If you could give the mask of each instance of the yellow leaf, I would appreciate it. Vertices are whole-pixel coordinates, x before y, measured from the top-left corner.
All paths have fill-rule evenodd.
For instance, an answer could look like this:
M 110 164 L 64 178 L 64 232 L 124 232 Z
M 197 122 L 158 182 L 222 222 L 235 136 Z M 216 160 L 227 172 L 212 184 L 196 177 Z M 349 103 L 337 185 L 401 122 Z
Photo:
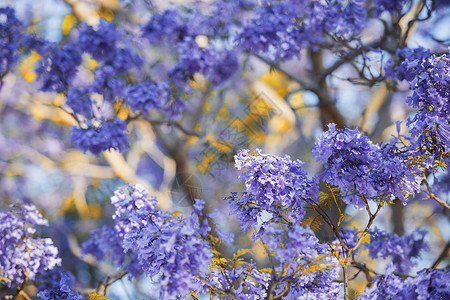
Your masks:
M 323 223 L 321 219 L 321 216 L 317 214 L 313 215 L 310 216 L 302 221 L 302 226 L 309 225 L 312 231 L 316 232 L 321 229 L 320 228 L 320 227 Z
M 109 299 L 106 296 L 95 293 L 89 293 L 89 300 L 104 300 Z
M 0 284 L 2 284 L 4 282 L 10 282 L 12 281 L 8 278 L 1 276 L 0 277 Z
M 201 159 L 197 165 L 198 168 L 200 172 L 205 173 L 209 170 L 210 166 L 210 164 L 216 160 L 217 156 L 216 154 L 212 153 L 206 153 Z
M 214 258 L 213 256 L 212 261 L 212 263 L 216 266 L 224 265 L 228 263 L 228 260 L 224 258 Z
M 37 75 L 34 71 L 34 67 L 37 61 L 41 59 L 41 57 L 37 52 L 33 51 L 32 51 L 30 55 L 25 59 L 24 60 L 19 67 L 19 71 L 21 76 L 26 80 L 29 82 L 31 82 L 35 79 Z
M 270 86 L 282 97 L 283 97 L 287 94 L 288 90 L 289 79 L 283 74 L 277 71 L 270 71 L 262 76 L 261 79 L 263 82 Z
M 269 268 L 265 268 L 258 270 L 259 272 L 272 273 L 273 269 Z
M 74 15 L 70 14 L 68 15 L 66 15 L 63 21 L 62 26 L 62 31 L 64 35 L 67 35 L 76 23 L 76 18 Z
M 248 253 L 252 253 L 252 250 L 250 249 L 239 249 L 233 256 L 233 257 L 237 257 L 236 258 Z
M 108 21 L 112 21 L 114 18 L 114 12 L 110 9 L 104 8 L 97 12 L 97 13 L 100 18 L 103 18 L 107 20 Z

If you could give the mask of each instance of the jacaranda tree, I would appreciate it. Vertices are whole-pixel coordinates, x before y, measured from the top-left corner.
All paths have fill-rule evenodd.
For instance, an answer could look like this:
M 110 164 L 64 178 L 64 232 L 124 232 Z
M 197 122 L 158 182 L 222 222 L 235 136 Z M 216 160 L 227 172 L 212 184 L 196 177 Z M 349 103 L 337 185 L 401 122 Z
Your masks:
M 9 299 L 450 299 L 449 249 L 450 79 L 450 3 L 443 0 L 226 0 L 167 3 L 163 1 L 0 1 L 0 296 Z

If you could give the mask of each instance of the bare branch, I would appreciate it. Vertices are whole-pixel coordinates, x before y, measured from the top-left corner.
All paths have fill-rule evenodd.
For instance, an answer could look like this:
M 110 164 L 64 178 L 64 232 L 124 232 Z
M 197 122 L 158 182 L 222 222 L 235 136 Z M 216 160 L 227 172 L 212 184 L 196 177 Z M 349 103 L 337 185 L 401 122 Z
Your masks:
M 434 200 L 440 204 L 441 206 L 445 207 L 445 208 L 450 210 L 450 206 L 445 202 L 438 197 L 433 193 L 431 188 L 427 180 L 426 175 L 425 173 L 422 173 L 422 176 L 423 182 L 425 185 L 428 191 L 428 197 Z

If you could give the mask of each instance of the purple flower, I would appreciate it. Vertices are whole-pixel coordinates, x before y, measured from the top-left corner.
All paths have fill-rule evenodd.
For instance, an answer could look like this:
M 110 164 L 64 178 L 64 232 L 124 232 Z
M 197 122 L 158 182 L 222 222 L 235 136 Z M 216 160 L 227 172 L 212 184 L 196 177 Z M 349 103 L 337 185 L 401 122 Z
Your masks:
M 357 130 L 343 129 L 336 129 L 334 124 L 328 124 L 329 130 L 323 133 L 316 142 L 313 154 L 324 163 L 325 169 L 320 176 L 325 182 L 337 186 L 341 190 L 344 202 L 360 207 L 364 207 L 363 196 L 367 199 L 393 200 L 396 196 L 406 203 L 408 194 L 414 194 L 419 190 L 421 181 L 418 175 L 419 171 L 417 167 L 409 167 L 408 155 L 395 148 L 395 138 L 391 143 L 381 147 L 375 144 Z
M 374 12 L 375 16 L 379 16 L 385 11 L 389 12 L 391 14 L 399 13 L 401 12 L 403 7 L 407 0 L 376 0 L 374 4 L 374 8 L 375 8 Z
M 363 247 L 369 250 L 369 257 L 373 258 L 382 258 L 393 257 L 393 264 L 398 271 L 406 274 L 414 264 L 412 261 L 413 258 L 418 258 L 422 250 L 428 249 L 428 247 L 424 240 L 426 232 L 418 230 L 410 234 L 400 237 L 395 234 L 386 233 L 375 227 L 369 231 L 371 239 L 370 243 L 364 245 Z
M 74 114 L 78 114 L 88 119 L 93 117 L 92 105 L 92 101 L 87 90 L 83 88 L 73 88 L 68 91 L 66 99 L 66 103 L 72 110 Z
M 36 69 L 39 79 L 43 82 L 41 88 L 42 91 L 52 91 L 60 93 L 67 90 L 72 78 L 74 77 L 81 62 L 81 56 L 78 48 L 75 44 L 67 43 L 61 48 L 59 48 L 54 45 L 48 47 L 48 51 L 44 52 L 42 58 L 38 63 Z
M 170 92 L 168 84 L 165 82 L 160 82 L 156 83 L 154 82 L 147 81 L 129 85 L 125 89 L 123 93 L 123 97 L 126 104 L 130 106 L 131 110 L 136 113 L 140 112 L 144 115 L 148 114 L 152 109 L 163 112 L 168 106 L 170 99 Z
M 278 293 L 282 293 L 287 284 L 289 288 L 289 297 L 293 299 L 339 299 L 341 285 L 333 281 L 339 277 L 339 265 L 337 259 L 331 255 L 328 246 L 320 243 L 310 228 L 305 228 L 299 225 L 295 225 L 289 228 L 285 226 L 279 226 L 275 224 L 269 224 L 262 235 L 261 240 L 273 256 L 273 260 L 276 260 L 273 282 L 278 282 L 283 283 L 277 286 Z M 307 271 L 298 271 L 300 270 L 309 270 Z
M 150 42 L 156 44 L 163 40 L 174 42 L 183 41 L 185 37 L 193 35 L 190 32 L 191 28 L 186 24 L 186 20 L 182 17 L 181 12 L 180 14 L 181 9 L 172 9 L 170 10 L 166 10 L 162 13 L 154 15 L 142 28 L 142 32 L 143 37 L 147 38 Z
M 242 299 L 257 300 L 262 298 L 260 297 L 267 297 L 267 291 L 271 278 L 270 272 L 260 272 L 253 263 L 241 262 L 239 265 L 231 268 L 221 268 L 218 266 L 209 268 L 211 269 L 206 278 L 209 282 L 218 289 L 226 291 L 231 290 L 238 299 Z
M 18 59 L 18 53 L 21 43 L 23 36 L 23 26 L 20 21 L 16 18 L 14 9 L 7 7 L 2 7 L 0 10 L 0 80 L 14 67 Z
M 121 35 L 116 29 L 113 22 L 109 22 L 103 18 L 101 18 L 98 27 L 96 31 L 90 26 L 83 22 L 80 27 L 80 33 L 78 41 L 80 48 L 84 51 L 92 55 L 93 59 L 103 62 L 110 62 L 114 60 L 116 55 L 116 44 L 120 39 Z
M 266 52 L 277 60 L 288 60 L 294 57 L 299 57 L 302 49 L 308 47 L 314 47 L 326 41 L 326 33 L 341 39 L 350 39 L 359 35 L 366 23 L 367 13 L 362 1 L 331 1 L 327 2 L 319 1 L 294 0 L 284 1 L 271 1 L 265 0 L 255 10 L 254 17 L 246 23 L 235 39 L 240 46 L 252 53 Z
M 210 74 L 210 79 L 213 85 L 213 86 L 217 86 L 221 84 L 227 80 L 236 73 L 239 68 L 239 62 L 236 54 L 231 51 L 227 51 L 219 56 L 216 63 L 212 67 Z
M 122 97 L 123 91 L 125 87 L 125 81 L 122 79 L 117 77 L 118 73 L 118 70 L 114 69 L 114 67 L 110 65 L 103 65 L 103 66 L 96 68 L 94 72 L 94 81 L 88 88 L 89 92 L 98 93 L 102 95 L 106 101 L 113 102 L 115 101 L 117 97 Z
M 24 283 L 25 277 L 29 280 L 34 280 L 38 274 L 51 269 L 58 265 L 62 262 L 58 256 L 58 251 L 49 238 L 39 238 L 35 237 L 35 225 L 48 225 L 48 223 L 39 212 L 35 206 L 31 204 L 26 204 L 19 206 L 11 206 L 11 211 L 0 211 L 0 249 L 0 268 L 2 272 L 1 276 L 10 280 L 4 282 L 9 288 Z
M 115 149 L 123 152 L 127 146 L 128 148 L 129 140 L 126 131 L 126 125 L 125 121 L 119 118 L 116 118 L 111 121 L 105 121 L 98 126 L 93 125 L 91 122 L 87 122 L 87 128 L 77 127 L 73 127 L 71 141 L 75 147 L 85 152 L 89 151 L 96 155 L 103 151 L 110 149 Z
M 400 300 L 419 299 L 448 299 L 450 296 L 450 291 L 448 288 L 448 283 L 450 279 L 450 275 L 448 270 L 436 269 L 424 269 L 418 272 L 416 277 L 409 277 L 405 279 L 397 276 L 393 273 L 394 269 L 392 265 L 389 265 L 386 271 L 385 275 L 379 276 L 372 282 L 372 286 L 364 291 L 362 295 L 356 299 L 362 300 L 383 299 L 396 299 Z
M 196 211 L 186 218 L 178 218 L 167 212 L 162 211 L 156 208 L 156 197 L 148 197 L 148 191 L 140 185 L 122 187 L 115 192 L 111 200 L 116 210 L 113 216 L 115 223 L 115 240 L 122 246 L 123 252 L 132 255 L 133 267 L 137 267 L 148 276 L 156 279 L 157 275 L 160 298 L 169 299 L 189 294 L 191 290 L 198 292 L 203 291 L 203 284 L 197 276 L 204 276 L 213 255 L 205 236 L 210 230 L 207 222 L 200 222 L 199 216 L 204 217 L 200 212 L 203 205 L 201 200 L 195 203 Z M 87 243 L 84 251 L 97 255 L 100 259 L 104 257 L 105 252 L 96 250 L 91 245 L 95 246 L 97 242 L 93 240 Z
M 74 283 L 74 279 L 73 275 L 69 272 L 66 271 L 62 268 L 58 267 L 53 269 L 42 274 L 37 279 L 38 287 L 37 296 L 45 300 L 55 300 L 59 299 L 74 300 L 81 300 L 82 296 L 78 292 L 74 292 L 72 289 Z
M 418 62 L 430 56 L 430 51 L 422 47 L 411 49 L 413 48 L 406 48 L 398 49 L 396 53 L 396 60 L 398 61 L 397 66 L 393 60 L 389 60 L 387 65 L 385 69 L 387 77 L 392 80 L 396 78 L 399 80 L 412 80 L 415 76 L 415 68 L 418 64 Z M 391 2 L 395 4 L 395 1 Z
M 230 204 L 230 214 L 236 214 L 244 231 L 259 226 L 263 229 L 266 223 L 277 221 L 283 223 L 283 216 L 288 218 L 292 223 L 296 223 L 303 218 L 304 214 L 303 206 L 309 198 L 317 198 L 318 188 L 315 182 L 308 179 L 306 173 L 302 168 L 303 162 L 297 160 L 292 162 L 289 156 L 284 156 L 280 157 L 271 155 L 263 154 L 260 149 L 256 149 L 255 153 L 251 154 L 249 150 L 241 150 L 235 157 L 235 167 L 240 170 L 246 167 L 247 171 L 241 174 L 239 178 L 244 180 L 247 192 L 239 199 L 236 192 L 227 198 Z
M 409 126 L 411 135 L 411 143 L 410 150 L 417 153 L 424 165 L 436 169 L 440 166 L 444 166 L 450 163 L 450 125 L 450 57 L 445 54 L 439 57 L 432 55 L 425 59 L 417 58 L 408 61 L 408 65 L 407 72 L 412 75 L 406 78 L 413 93 L 413 95 L 407 98 L 407 103 L 413 107 L 419 109 L 417 113 L 413 117 L 408 119 L 407 125 Z

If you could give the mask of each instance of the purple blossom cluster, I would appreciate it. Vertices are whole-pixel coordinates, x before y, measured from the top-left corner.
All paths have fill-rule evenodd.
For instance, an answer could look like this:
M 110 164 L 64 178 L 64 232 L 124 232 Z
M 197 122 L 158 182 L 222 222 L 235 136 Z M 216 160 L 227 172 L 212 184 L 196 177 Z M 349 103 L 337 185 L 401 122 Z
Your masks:
M 81 64 L 81 54 L 78 48 L 74 44 L 68 43 L 60 48 L 55 45 L 50 44 L 45 47 L 45 51 L 42 51 L 42 59 L 37 63 L 36 72 L 38 77 L 42 82 L 41 91 L 52 91 L 60 93 L 66 91 L 68 88 L 77 71 L 77 67 Z
M 78 291 L 73 291 L 74 279 L 73 275 L 69 272 L 60 267 L 55 267 L 49 271 L 45 272 L 38 277 L 37 282 L 39 282 L 37 289 L 37 295 L 40 299 L 47 300 L 56 300 L 60 299 L 71 300 L 81 300 L 82 297 Z
M 85 152 L 89 151 L 94 154 L 98 154 L 103 151 L 110 149 L 115 149 L 122 151 L 129 145 L 129 139 L 126 130 L 127 130 L 125 120 L 116 117 L 113 121 L 105 121 L 97 126 L 89 122 L 87 124 L 87 128 L 77 127 L 72 127 L 72 132 L 71 141 L 74 146 Z
M 385 69 L 386 77 L 392 80 L 398 79 L 399 80 L 412 80 L 415 76 L 413 67 L 418 64 L 415 62 L 424 59 L 430 55 L 430 51 L 422 47 L 417 48 L 406 48 L 398 49 L 396 53 L 396 58 L 394 58 L 398 61 L 397 65 L 391 58 L 387 63 Z
M 85 23 L 82 23 L 80 27 L 79 34 L 78 42 L 80 47 L 86 52 L 92 55 L 93 58 L 101 62 L 111 62 L 114 58 L 117 53 L 116 44 L 120 39 L 120 32 L 116 31 L 114 23 L 107 21 L 101 17 L 97 30 Z
M 314 49 L 320 44 L 326 43 L 326 33 L 344 39 L 349 39 L 359 35 L 367 20 L 367 12 L 362 1 L 357 0 L 347 1 L 332 1 L 328 2 L 320 1 L 295 0 L 283 1 L 271 1 L 267 0 L 262 2 L 256 10 L 253 18 L 248 21 L 236 38 L 241 47 L 253 53 L 265 52 L 273 55 L 276 60 L 286 60 L 299 56 L 302 49 L 308 47 Z
M 189 26 L 188 21 L 189 19 L 186 10 L 185 12 L 180 6 L 179 9 L 168 9 L 162 12 L 154 14 L 146 24 L 141 27 L 142 32 L 142 36 L 150 41 L 150 43 L 155 44 L 162 42 L 170 44 L 182 41 L 187 37 L 195 37 L 196 33 L 193 31 L 195 30 L 193 26 Z
M 187 84 L 197 72 L 206 76 L 211 82 L 216 87 L 231 77 L 238 70 L 239 66 L 237 57 L 234 53 L 229 51 L 225 52 L 221 52 L 211 47 L 201 47 L 192 37 L 186 37 L 183 42 L 179 42 L 177 45 L 178 60 L 175 66 L 170 70 L 169 75 L 170 80 L 175 83 L 177 87 L 181 89 L 185 92 L 189 92 L 191 91 Z
M 437 269 L 424 269 L 418 272 L 417 277 L 408 277 L 405 279 L 394 274 L 395 267 L 391 264 L 387 268 L 385 275 L 378 276 L 372 281 L 372 286 L 366 289 L 358 299 L 361 300 L 384 299 L 396 299 L 400 300 L 419 299 L 446 299 L 450 298 L 450 291 L 448 285 L 450 278 L 449 270 Z
M 240 266 L 229 269 L 211 268 L 211 269 L 206 278 L 211 285 L 222 291 L 233 291 L 234 296 L 238 299 L 242 299 L 257 300 L 267 296 L 267 289 L 269 285 L 271 277 L 269 273 L 258 271 L 253 263 L 244 263 Z M 219 297 L 219 299 L 228 299 L 225 297 Z
M 392 262 L 397 271 L 403 273 L 407 273 L 415 265 L 412 260 L 418 258 L 421 252 L 428 249 L 428 247 L 424 240 L 426 232 L 421 230 L 417 230 L 410 234 L 399 237 L 398 235 L 385 232 L 376 227 L 369 230 L 370 236 L 370 243 L 364 244 L 363 247 L 369 250 L 369 257 L 374 258 L 385 258 L 392 257 Z
M 19 57 L 18 53 L 21 46 L 21 42 L 23 38 L 23 26 L 19 20 L 15 17 L 15 12 L 12 8 L 8 7 L 0 8 L 0 80 L 14 67 Z
M 124 33 L 116 29 L 114 23 L 101 18 L 97 30 L 83 22 L 79 31 L 78 43 L 81 50 L 90 54 L 96 60 L 112 67 L 116 74 L 123 73 L 127 71 L 140 63 L 140 59 L 136 55 L 130 48 L 130 43 L 127 39 Z
M 252 11 L 258 3 L 253 0 L 224 0 L 222 1 L 213 1 L 207 8 L 207 12 L 202 22 L 202 27 L 205 28 L 205 35 L 213 37 L 220 37 L 227 40 L 236 29 L 236 27 L 241 25 L 242 19 L 246 17 L 247 13 Z
M 415 194 L 420 188 L 420 179 L 417 168 L 409 167 L 408 157 L 395 147 L 395 140 L 390 144 L 380 146 L 372 143 L 369 138 L 362 134 L 358 130 L 342 129 L 336 129 L 334 124 L 328 124 L 329 130 L 323 133 L 316 141 L 313 154 L 324 163 L 325 169 L 320 176 L 324 181 L 340 188 L 343 193 L 343 202 L 363 208 L 365 199 L 378 199 L 393 200 L 396 196 L 406 203 L 408 194 Z
M 241 150 L 235 157 L 235 166 L 238 170 L 247 169 L 247 171 L 242 173 L 239 178 L 245 182 L 247 193 L 244 193 L 240 199 L 235 192 L 227 198 L 230 204 L 230 214 L 237 214 L 241 227 L 245 231 L 260 225 L 259 234 L 263 233 L 266 224 L 276 221 L 286 222 L 287 217 L 289 222 L 294 224 L 302 219 L 305 213 L 303 207 L 309 199 L 317 199 L 318 187 L 316 182 L 307 178 L 307 174 L 302 168 L 303 162 L 299 161 L 291 161 L 289 156 L 278 156 L 263 154 L 260 149 L 256 149 L 255 153 L 252 153 L 248 150 Z M 258 233 L 255 231 L 254 239 L 258 238 Z M 264 216 L 264 212 L 271 217 Z
M 401 12 L 405 4 L 408 0 L 376 0 L 374 4 L 374 13 L 376 16 L 380 16 L 383 12 L 387 11 L 388 12 L 392 15 L 397 14 Z
M 34 226 L 48 226 L 48 222 L 40 213 L 34 205 L 30 204 L 24 204 L 20 206 L 12 205 L 9 211 L 0 211 L 0 276 L 7 279 L 1 282 L 8 287 L 12 287 L 20 285 L 26 280 L 34 280 L 38 274 L 51 269 L 58 265 L 62 262 L 58 256 L 58 250 L 53 244 L 52 240 L 48 238 L 41 238 L 35 237 L 36 230 Z
M 180 295 L 185 296 L 192 291 L 199 292 L 203 291 L 203 284 L 197 276 L 204 276 L 208 270 L 208 266 L 213 255 L 205 236 L 210 230 L 207 219 L 202 214 L 204 202 L 197 200 L 193 213 L 185 218 L 178 218 L 169 213 L 156 209 L 156 197 L 148 197 L 148 191 L 140 185 L 121 187 L 110 200 L 116 209 L 113 219 L 117 222 L 115 226 L 116 234 L 124 252 L 133 253 L 140 268 L 146 275 L 152 278 L 158 278 L 158 283 L 160 298 L 171 299 Z M 85 253 L 94 252 L 89 250 L 96 243 L 88 242 L 85 248 Z M 100 256 L 104 254 L 96 252 Z
M 327 245 L 319 243 L 313 231 L 308 227 L 303 227 L 297 224 L 289 228 L 275 224 L 269 224 L 262 235 L 261 240 L 279 264 L 274 266 L 275 273 L 273 281 L 277 283 L 275 290 L 275 295 L 283 294 L 284 289 L 288 289 L 287 299 L 339 299 L 341 285 L 333 281 L 339 277 L 339 265 L 336 258 L 332 256 Z
M 119 75 L 112 65 L 103 65 L 94 69 L 94 79 L 91 85 L 89 85 L 86 89 L 92 93 L 97 93 L 103 96 L 104 100 L 105 100 L 109 103 L 114 103 L 118 97 L 122 97 L 122 92 L 125 87 L 126 83 Z
M 85 88 L 73 88 L 68 91 L 66 98 L 66 105 L 71 108 L 74 114 L 80 115 L 89 120 L 93 117 L 93 111 L 92 106 L 93 102 L 90 96 L 89 91 Z
M 98 261 L 109 262 L 118 268 L 122 269 L 132 277 L 136 278 L 142 274 L 142 270 L 139 263 L 136 253 L 124 251 L 122 244 L 123 238 L 123 233 L 118 233 L 116 226 L 111 226 L 105 225 L 91 232 L 91 238 L 82 244 L 82 256 L 91 255 Z
M 199 36 L 214 38 L 210 33 L 211 29 L 209 22 L 210 18 L 205 15 L 199 10 L 186 10 L 180 7 L 176 10 L 170 9 L 154 15 L 142 28 L 142 36 L 149 40 L 149 42 L 153 44 L 162 42 L 175 52 L 177 56 L 177 62 L 169 72 L 169 79 L 174 82 L 177 86 L 186 92 L 191 92 L 187 84 L 193 77 L 195 73 L 200 73 L 206 76 L 211 82 L 213 86 L 218 86 L 228 79 L 239 69 L 239 65 L 236 52 L 230 50 L 222 49 L 209 43 L 207 46 L 200 46 L 195 39 Z M 233 1 L 228 4 L 234 7 L 240 4 Z M 219 9 L 214 3 L 212 9 Z M 229 24 L 224 24 L 227 28 Z
M 126 104 L 130 106 L 131 110 L 136 113 L 140 112 L 144 115 L 148 114 L 152 109 L 156 109 L 158 111 L 163 111 L 167 109 L 169 104 L 170 98 L 170 94 L 169 85 L 165 82 L 156 83 L 154 82 L 146 81 L 135 84 L 131 84 L 126 87 L 124 91 L 124 100 Z
M 425 59 L 420 59 L 408 60 L 408 72 L 414 72 L 414 77 L 406 78 L 413 93 L 407 100 L 408 105 L 420 109 L 412 118 L 408 119 L 407 125 L 409 126 L 411 135 L 411 150 L 414 151 L 425 158 L 424 166 L 429 167 L 448 165 L 450 162 L 450 100 L 450 56 L 444 54 L 438 57 L 434 55 L 430 56 Z
M 125 87 L 125 81 L 119 77 L 140 63 L 140 59 L 134 53 L 130 46 L 125 33 L 116 29 L 114 23 L 101 19 L 97 29 L 82 23 L 76 35 L 72 34 L 68 42 L 61 47 L 51 44 L 39 47 L 38 52 L 42 55 L 42 59 L 38 61 L 36 71 L 39 79 L 42 83 L 41 90 L 62 93 L 66 93 L 66 104 L 71 110 L 79 125 L 72 129 L 72 144 L 83 151 L 90 151 L 95 154 L 110 149 L 116 149 L 123 151 L 128 145 L 128 137 L 126 133 L 126 123 L 117 118 L 112 120 L 110 116 L 104 116 L 101 112 L 94 113 L 93 102 L 91 98 L 92 94 L 101 94 L 106 102 L 113 103 L 121 96 Z M 82 61 L 82 53 L 87 53 L 100 64 L 94 71 L 94 78 L 92 82 L 87 84 L 82 84 L 78 78 L 75 84 L 75 79 Z

